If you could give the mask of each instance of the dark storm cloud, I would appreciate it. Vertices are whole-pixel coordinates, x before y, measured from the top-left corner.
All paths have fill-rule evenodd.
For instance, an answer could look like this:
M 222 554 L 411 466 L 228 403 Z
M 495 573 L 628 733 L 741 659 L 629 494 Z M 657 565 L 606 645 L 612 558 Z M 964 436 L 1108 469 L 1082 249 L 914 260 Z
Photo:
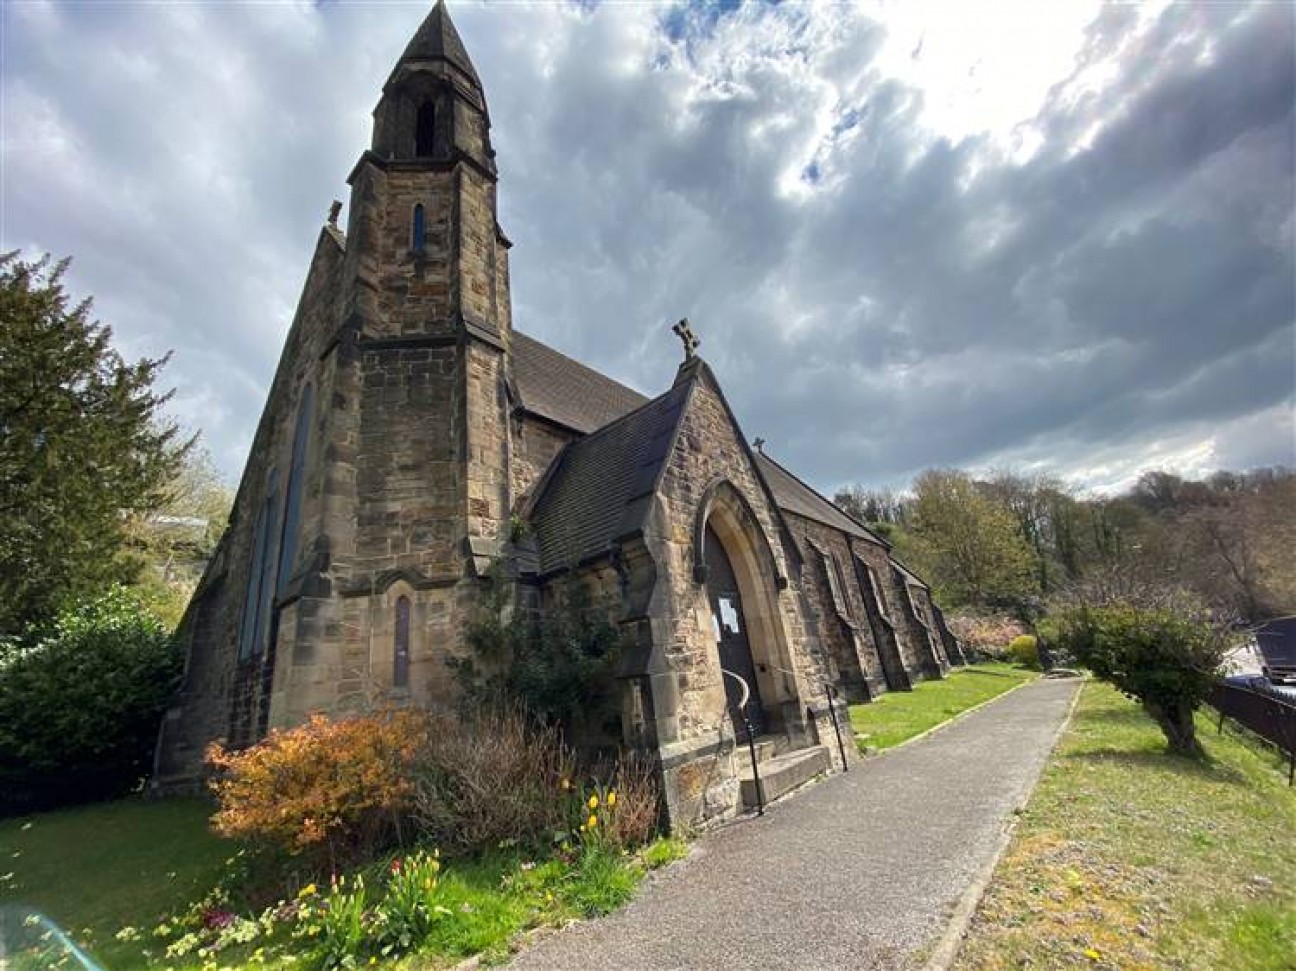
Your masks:
M 1292 461 L 1293 357 L 1293 38 L 1290 11 L 1280 5 L 1171 5 L 1147 25 L 1134 7 L 1099 8 L 1069 74 L 1059 77 L 1023 130 L 1039 139 L 1033 156 L 1009 155 L 1000 132 L 949 140 L 926 126 L 927 94 L 885 73 L 881 56 L 889 24 L 865 11 L 796 5 L 456 7 L 453 13 L 487 87 L 501 171 L 501 222 L 512 239 L 516 325 L 652 394 L 668 386 L 680 353 L 666 326 L 689 314 L 745 430 L 826 491 L 846 482 L 901 483 L 923 466 L 1031 462 L 1097 485 L 1125 477 L 1148 457 L 1229 465 Z M 173 347 L 179 406 L 231 472 L 241 464 L 324 211 L 369 137 L 369 113 L 393 61 L 425 12 L 418 6 L 31 6 L 5 5 L 3 242 L 76 255 L 72 282 L 97 295 L 99 312 L 137 354 Z

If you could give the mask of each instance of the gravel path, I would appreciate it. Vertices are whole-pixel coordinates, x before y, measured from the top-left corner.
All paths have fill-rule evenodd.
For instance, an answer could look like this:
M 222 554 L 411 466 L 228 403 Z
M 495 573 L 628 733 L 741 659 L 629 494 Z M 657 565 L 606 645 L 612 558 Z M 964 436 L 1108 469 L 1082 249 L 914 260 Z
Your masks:
M 690 858 L 650 877 L 632 904 L 605 919 L 575 925 L 524 950 L 509 968 L 590 971 L 601 969 L 741 969 L 906 968 L 941 935 L 960 896 L 991 858 L 1007 821 L 1032 788 L 1078 685 L 1078 680 L 1040 680 L 1008 694 L 932 735 L 856 766 L 770 808 L 765 816 L 726 827 L 699 839 Z

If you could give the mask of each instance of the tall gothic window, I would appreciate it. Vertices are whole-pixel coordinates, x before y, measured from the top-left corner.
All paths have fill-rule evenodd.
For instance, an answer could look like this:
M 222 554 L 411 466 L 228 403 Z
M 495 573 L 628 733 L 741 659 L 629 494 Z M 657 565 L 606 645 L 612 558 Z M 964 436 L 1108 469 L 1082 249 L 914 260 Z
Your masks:
M 255 522 L 252 557 L 250 562 L 240 634 L 239 657 L 245 659 L 262 651 L 274 594 L 271 566 L 273 562 L 272 544 L 275 531 L 278 494 L 278 476 L 272 470 L 264 502 Z
M 811 543 L 820 558 L 829 588 L 834 608 L 840 618 L 849 623 L 853 623 L 845 596 L 843 579 L 835 556 L 830 552 Z
M 867 580 L 868 593 L 871 597 L 879 615 L 884 619 L 890 621 L 888 608 L 884 590 L 874 568 L 861 558 L 857 557 L 857 561 L 863 569 L 863 577 Z
M 277 574 L 276 592 L 281 593 L 291 576 L 296 555 L 301 511 L 303 481 L 305 477 L 305 461 L 308 447 L 313 408 L 313 387 L 308 384 L 302 391 L 294 434 L 292 460 L 287 486 Z
M 393 665 L 393 686 L 397 688 L 408 688 L 409 680 L 410 646 L 410 602 L 408 597 L 402 595 L 396 602 Z
M 272 546 L 276 533 L 278 504 L 280 500 L 277 473 L 272 471 L 263 509 L 265 520 L 265 547 L 260 572 L 260 593 L 252 649 L 255 654 L 261 654 L 264 649 L 270 624 L 275 590 L 273 565 L 274 559 Z
M 253 551 L 248 573 L 239 643 L 239 657 L 242 661 L 252 655 L 259 603 L 260 582 L 265 552 L 266 538 L 266 512 L 264 508 L 259 511 L 254 525 L 253 538 Z
M 415 157 L 431 157 L 434 153 L 435 109 L 431 100 L 425 100 L 419 107 L 416 120 L 415 137 Z
M 414 253 L 421 256 L 425 250 L 425 212 L 422 204 L 416 204 L 413 211 L 411 237 L 411 246 Z

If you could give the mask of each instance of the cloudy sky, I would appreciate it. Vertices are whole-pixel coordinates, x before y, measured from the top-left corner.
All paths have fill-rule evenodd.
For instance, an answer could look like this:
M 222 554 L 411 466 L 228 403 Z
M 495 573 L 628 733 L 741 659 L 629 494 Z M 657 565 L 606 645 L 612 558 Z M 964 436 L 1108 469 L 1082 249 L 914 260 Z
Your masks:
M 515 325 L 651 395 L 668 386 L 681 353 L 668 325 L 687 314 L 747 433 L 827 493 L 848 482 L 901 486 L 925 466 L 1007 466 L 1060 473 L 1082 488 L 1119 487 L 1147 466 L 1199 472 L 1296 461 L 1293 422 L 1296 358 L 1294 6 L 1285 3 L 1106 6 L 1083 3 L 832 4 L 458 3 L 450 9 L 486 86 L 501 174 L 501 223 L 513 241 Z M 322 220 L 364 146 L 381 84 L 431 3 L 65 3 L 3 2 L 0 246 L 73 255 L 70 288 L 96 297 L 96 309 L 129 355 L 175 353 L 166 373 L 178 418 L 201 432 L 220 467 L 237 478 Z

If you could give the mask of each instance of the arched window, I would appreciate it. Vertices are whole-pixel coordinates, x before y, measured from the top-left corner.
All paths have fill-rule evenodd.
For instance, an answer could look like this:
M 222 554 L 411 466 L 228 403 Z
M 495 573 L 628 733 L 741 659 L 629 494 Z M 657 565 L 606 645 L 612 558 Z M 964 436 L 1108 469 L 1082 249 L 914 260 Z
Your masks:
M 292 461 L 288 481 L 280 545 L 280 554 L 277 572 L 276 591 L 281 594 L 292 573 L 295 559 L 300 522 L 302 485 L 305 475 L 304 467 L 308 445 L 313 406 L 313 387 L 309 384 L 302 390 L 294 435 Z
M 425 219 L 424 208 L 422 204 L 415 204 L 412 221 L 411 244 L 413 251 L 416 255 L 423 255 L 425 248 Z
M 409 687 L 410 602 L 408 597 L 402 596 L 397 599 L 395 610 L 395 621 L 393 667 L 393 687 L 400 688 Z
M 415 132 L 415 157 L 431 157 L 434 153 L 435 109 L 431 100 L 425 100 L 418 109 Z

